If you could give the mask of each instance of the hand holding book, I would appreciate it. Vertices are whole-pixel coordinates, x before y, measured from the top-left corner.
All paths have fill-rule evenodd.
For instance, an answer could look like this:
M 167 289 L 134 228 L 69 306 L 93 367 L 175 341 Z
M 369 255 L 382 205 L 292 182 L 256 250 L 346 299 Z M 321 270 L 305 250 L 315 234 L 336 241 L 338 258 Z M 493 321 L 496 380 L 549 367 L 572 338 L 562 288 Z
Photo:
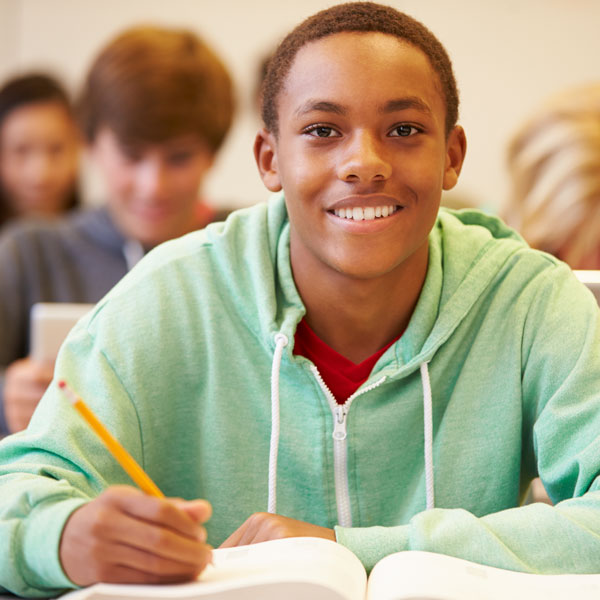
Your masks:
M 334 530 L 275 514 L 260 512 L 252 515 L 219 546 L 224 548 L 258 543 L 271 540 L 294 537 L 316 537 L 336 541 Z

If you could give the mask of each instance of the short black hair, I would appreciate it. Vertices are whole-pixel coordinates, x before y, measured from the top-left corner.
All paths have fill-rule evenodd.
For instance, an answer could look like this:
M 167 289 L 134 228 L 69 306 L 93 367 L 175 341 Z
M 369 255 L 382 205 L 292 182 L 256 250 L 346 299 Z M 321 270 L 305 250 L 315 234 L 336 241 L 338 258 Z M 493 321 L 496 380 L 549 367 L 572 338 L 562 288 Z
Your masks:
M 0 89 L 0 127 L 4 120 L 12 111 L 29 104 L 45 102 L 56 102 L 64 106 L 67 111 L 72 115 L 72 105 L 67 93 L 61 83 L 52 76 L 41 73 L 30 73 L 13 77 L 5 82 Z
M 451 61 L 446 51 L 438 39 L 421 23 L 409 16 L 390 7 L 371 2 L 353 2 L 337 5 L 319 12 L 304 21 L 285 37 L 271 58 L 262 88 L 261 112 L 264 123 L 269 130 L 277 136 L 278 130 L 278 117 L 277 104 L 279 95 L 297 53 L 306 44 L 336 33 L 353 32 L 374 32 L 392 35 L 424 52 L 439 78 L 446 107 L 446 135 L 457 124 L 459 97 Z

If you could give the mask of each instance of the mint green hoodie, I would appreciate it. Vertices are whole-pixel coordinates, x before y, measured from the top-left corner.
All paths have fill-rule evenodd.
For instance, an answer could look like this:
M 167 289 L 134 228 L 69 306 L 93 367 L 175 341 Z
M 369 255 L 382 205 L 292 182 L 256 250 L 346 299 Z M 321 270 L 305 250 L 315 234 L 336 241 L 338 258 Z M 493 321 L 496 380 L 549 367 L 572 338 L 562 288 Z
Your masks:
M 455 213 L 442 210 L 430 237 L 429 269 L 418 304 L 403 337 L 382 355 L 365 385 L 339 411 L 309 360 L 293 355 L 294 331 L 305 310 L 292 279 L 289 254 L 289 223 L 281 196 L 268 203 L 234 213 L 227 221 L 156 248 L 101 301 L 91 316 L 76 326 L 61 351 L 55 372 L 82 396 L 168 496 L 209 499 L 215 512 L 208 526 L 209 542 L 217 546 L 253 512 L 270 509 L 297 519 L 335 528 L 338 541 L 353 550 L 368 568 L 391 551 L 418 549 L 444 553 L 503 568 L 537 572 L 600 572 L 600 329 L 596 301 L 562 262 L 528 248 L 518 236 L 495 219 L 474 211 Z M 73 510 L 111 485 L 131 482 L 53 384 L 45 395 L 27 431 L 7 438 L 0 445 L 0 586 L 23 595 L 50 595 L 73 584 L 64 576 L 57 554 L 63 524 Z M 533 504 L 519 508 L 531 480 L 538 472 L 556 506 Z

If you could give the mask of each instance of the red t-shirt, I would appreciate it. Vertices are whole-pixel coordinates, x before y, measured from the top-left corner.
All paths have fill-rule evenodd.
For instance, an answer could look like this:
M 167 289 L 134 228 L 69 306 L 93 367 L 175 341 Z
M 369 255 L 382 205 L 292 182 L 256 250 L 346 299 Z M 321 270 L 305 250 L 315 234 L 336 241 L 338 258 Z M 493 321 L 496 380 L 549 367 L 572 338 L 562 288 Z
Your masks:
M 337 404 L 343 404 L 368 378 L 376 362 L 382 355 L 400 336 L 359 364 L 354 363 L 331 348 L 316 335 L 308 325 L 304 319 L 296 327 L 294 353 L 307 358 L 314 363 L 327 386 L 335 397 Z

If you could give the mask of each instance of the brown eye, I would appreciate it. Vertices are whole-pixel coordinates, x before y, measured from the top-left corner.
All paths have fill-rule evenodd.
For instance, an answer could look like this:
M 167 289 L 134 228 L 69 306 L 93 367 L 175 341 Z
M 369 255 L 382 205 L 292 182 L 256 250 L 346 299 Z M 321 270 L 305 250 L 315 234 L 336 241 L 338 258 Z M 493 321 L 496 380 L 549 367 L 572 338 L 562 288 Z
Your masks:
M 320 127 L 315 130 L 316 135 L 320 137 L 330 137 L 331 133 L 332 133 L 332 129 L 327 127 Z
M 411 125 L 406 124 L 402 124 L 397 126 L 392 130 L 391 135 L 395 137 L 408 137 L 418 132 L 417 128 Z
M 339 137 L 340 134 L 332 127 L 324 125 L 314 125 L 305 129 L 303 132 L 313 137 L 324 138 Z

